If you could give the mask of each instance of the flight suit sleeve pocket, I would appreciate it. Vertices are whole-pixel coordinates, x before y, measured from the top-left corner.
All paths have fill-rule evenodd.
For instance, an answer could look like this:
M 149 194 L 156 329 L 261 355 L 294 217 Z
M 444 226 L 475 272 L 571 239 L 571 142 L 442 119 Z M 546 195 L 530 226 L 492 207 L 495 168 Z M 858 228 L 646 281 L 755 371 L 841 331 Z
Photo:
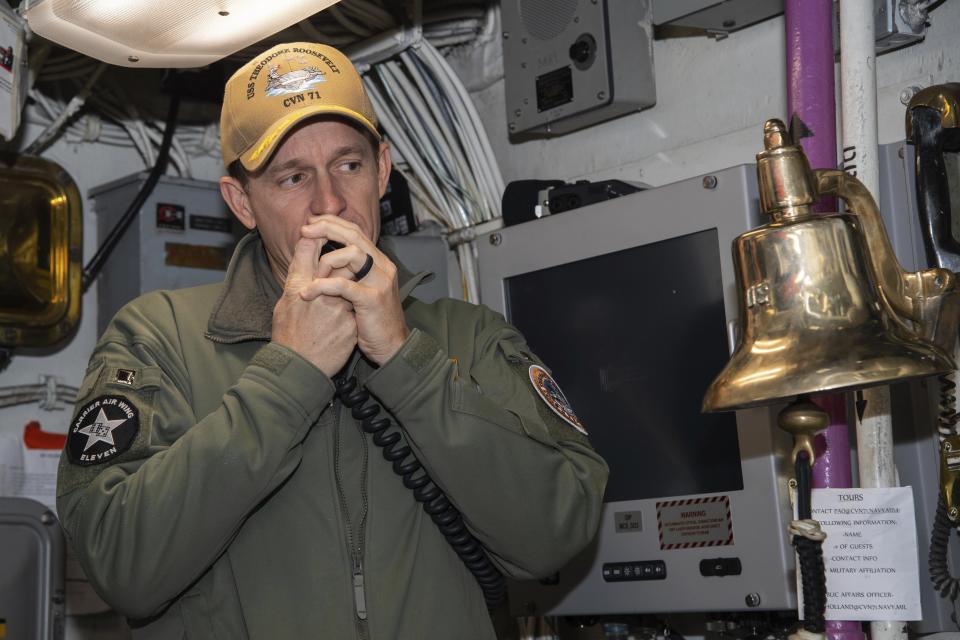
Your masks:
M 506 428 L 516 433 L 525 433 L 520 417 L 502 406 L 486 395 L 469 380 L 459 380 L 454 387 L 453 410 L 480 418 Z
M 516 402 L 524 407 L 521 418 L 525 433 L 530 437 L 545 444 L 554 445 L 564 441 L 573 441 L 589 446 L 586 430 L 567 399 L 545 365 L 528 350 L 525 344 L 507 339 L 499 342 L 499 348 L 514 374 L 509 381 L 515 386 L 511 393 L 517 397 Z
M 89 373 L 85 383 L 91 382 L 90 387 L 78 401 L 70 424 L 58 474 L 58 495 L 63 495 L 90 482 L 105 469 L 119 463 L 135 461 L 148 456 L 151 448 L 151 427 L 154 411 L 154 394 L 161 385 L 161 368 L 154 366 L 127 368 L 101 364 L 95 373 Z
M 508 337 L 498 341 L 496 357 L 487 359 L 471 370 L 469 379 L 459 380 L 453 404 L 455 410 L 476 416 L 509 429 L 550 447 L 557 448 L 563 440 L 587 441 L 584 436 L 557 416 L 534 388 L 530 373 L 531 366 L 545 372 L 539 360 L 528 351 L 523 343 Z

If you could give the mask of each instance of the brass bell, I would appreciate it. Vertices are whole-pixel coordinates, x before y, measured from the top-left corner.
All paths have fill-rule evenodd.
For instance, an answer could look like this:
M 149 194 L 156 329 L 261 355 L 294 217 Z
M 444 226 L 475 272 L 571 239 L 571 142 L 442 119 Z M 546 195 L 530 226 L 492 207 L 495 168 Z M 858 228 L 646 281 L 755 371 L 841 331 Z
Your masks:
M 726 366 L 709 387 L 702 406 L 705 411 L 740 409 L 804 394 L 864 387 L 954 370 L 950 356 L 933 342 L 940 335 L 956 336 L 957 294 L 954 273 L 939 268 L 915 273 L 905 272 L 895 258 L 873 198 L 857 179 L 837 170 L 811 170 L 801 148 L 793 145 L 782 121 L 770 119 L 764 127 L 765 150 L 757 155 L 761 206 L 774 220 L 736 238 L 733 250 L 740 302 L 738 347 Z M 815 214 L 810 206 L 827 193 L 846 200 L 851 213 Z M 950 320 L 945 327 L 943 310 L 950 307 Z

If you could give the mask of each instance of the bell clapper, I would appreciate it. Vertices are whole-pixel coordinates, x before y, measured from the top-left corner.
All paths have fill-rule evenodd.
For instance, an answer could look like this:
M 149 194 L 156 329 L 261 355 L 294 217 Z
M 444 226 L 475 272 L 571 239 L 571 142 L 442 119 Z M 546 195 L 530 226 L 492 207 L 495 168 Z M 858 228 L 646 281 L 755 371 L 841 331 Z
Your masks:
M 800 396 L 778 414 L 778 425 L 793 435 L 794 443 L 792 454 L 795 470 L 797 518 L 791 522 L 788 530 L 797 551 L 804 599 L 804 620 L 798 634 L 791 635 L 808 639 L 825 637 L 825 624 L 826 588 L 822 549 L 822 543 L 826 536 L 817 520 L 812 518 L 811 494 L 811 477 L 815 456 L 813 441 L 815 434 L 829 426 L 828 413 L 815 404 L 806 396 Z

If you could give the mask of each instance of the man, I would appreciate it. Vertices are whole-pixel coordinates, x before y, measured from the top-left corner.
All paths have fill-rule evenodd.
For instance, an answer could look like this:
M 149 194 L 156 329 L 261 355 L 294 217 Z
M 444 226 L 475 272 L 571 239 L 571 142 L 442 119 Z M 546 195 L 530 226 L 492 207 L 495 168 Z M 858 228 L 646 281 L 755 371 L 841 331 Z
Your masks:
M 515 330 L 488 309 L 449 300 L 427 306 L 409 295 L 424 275 L 412 276 L 377 247 L 380 201 L 392 164 L 358 74 L 340 51 L 320 45 L 297 43 L 277 46 L 240 69 L 227 83 L 221 123 L 223 156 L 230 173 L 220 188 L 232 212 L 252 233 L 239 243 L 223 284 L 144 295 L 119 312 L 95 349 L 82 387 L 60 470 L 57 504 L 66 534 L 103 598 L 130 619 L 138 637 L 251 639 L 322 638 L 490 638 L 494 636 L 478 582 L 336 394 L 334 379 L 353 375 L 396 420 L 406 441 L 498 568 L 509 576 L 529 579 L 551 574 L 591 539 L 597 527 L 607 467 L 589 444 L 561 394 L 543 392 L 546 373 Z M 328 240 L 343 246 L 319 257 Z

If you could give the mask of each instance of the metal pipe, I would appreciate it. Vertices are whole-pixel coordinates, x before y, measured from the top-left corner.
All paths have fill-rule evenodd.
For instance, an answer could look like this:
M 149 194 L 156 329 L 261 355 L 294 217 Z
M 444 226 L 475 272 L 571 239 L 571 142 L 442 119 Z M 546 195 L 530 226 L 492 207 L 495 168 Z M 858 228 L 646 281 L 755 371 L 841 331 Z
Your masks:
M 836 103 L 834 85 L 833 0 L 787 0 L 785 6 L 785 20 L 787 51 L 787 78 L 788 118 L 793 138 L 803 149 L 813 168 L 836 168 L 837 161 Z M 829 427 L 815 439 L 816 461 L 813 469 L 812 486 L 816 488 L 832 487 L 843 488 L 851 486 L 850 449 L 844 396 L 840 394 L 824 394 L 814 399 L 829 415 Z M 865 640 L 858 622 L 840 621 L 826 621 L 826 634 L 833 640 Z M 815 211 L 836 211 L 836 198 L 826 198 L 813 207 Z
M 858 178 L 871 194 L 877 194 L 879 185 L 876 62 L 874 10 L 874 0 L 842 0 L 839 4 L 841 59 L 841 112 L 843 169 Z M 883 386 L 865 389 L 858 399 L 857 439 L 860 483 L 863 487 L 896 487 L 889 388 Z M 905 622 L 870 622 L 871 640 L 906 640 Z
M 872 194 L 878 193 L 879 182 L 877 114 L 877 88 L 875 42 L 874 5 L 873 0 L 844 0 L 839 3 L 841 56 L 840 64 L 841 82 L 841 116 L 843 159 L 843 169 L 860 180 Z
M 785 18 L 787 49 L 787 78 L 788 120 L 793 140 L 800 145 L 813 168 L 836 168 L 837 161 L 836 103 L 835 99 L 832 18 L 833 0 L 787 0 L 785 7 Z M 821 208 L 816 210 L 833 210 L 831 203 L 822 203 Z

